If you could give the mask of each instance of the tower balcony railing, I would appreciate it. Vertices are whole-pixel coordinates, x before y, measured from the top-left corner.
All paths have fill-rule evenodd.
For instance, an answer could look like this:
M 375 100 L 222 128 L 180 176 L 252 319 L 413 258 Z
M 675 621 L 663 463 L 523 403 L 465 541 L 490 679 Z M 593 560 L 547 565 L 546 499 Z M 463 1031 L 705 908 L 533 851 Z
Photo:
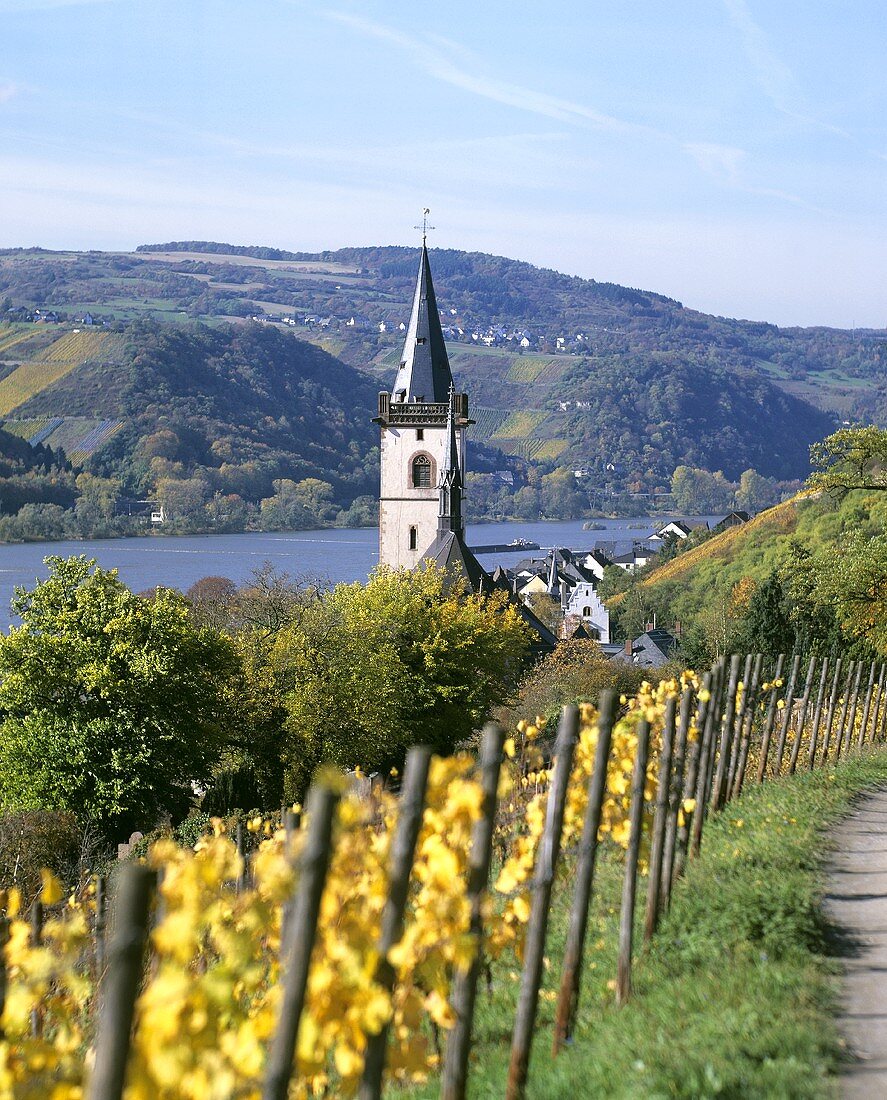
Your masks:
M 392 401 L 390 393 L 382 392 L 379 396 L 378 423 L 406 426 L 446 425 L 449 409 L 448 402 Z M 455 402 L 456 424 L 461 427 L 472 422 L 468 418 L 468 403 L 466 394 L 455 394 Z
M 402 402 L 404 403 L 394 402 L 389 405 L 387 420 L 392 424 L 435 423 L 446 423 L 448 414 L 448 403 Z

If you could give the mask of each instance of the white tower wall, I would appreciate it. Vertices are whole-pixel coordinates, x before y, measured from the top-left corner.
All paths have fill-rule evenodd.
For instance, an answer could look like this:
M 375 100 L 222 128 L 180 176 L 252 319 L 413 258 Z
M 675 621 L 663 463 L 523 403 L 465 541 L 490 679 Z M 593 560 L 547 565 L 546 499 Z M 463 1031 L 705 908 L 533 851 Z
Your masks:
M 437 534 L 439 503 L 438 478 L 445 457 L 447 438 L 445 427 L 406 427 L 387 425 L 382 428 L 380 446 L 381 481 L 379 531 L 380 535 L 379 562 L 394 568 L 413 568 L 421 562 L 423 553 L 430 547 Z M 413 460 L 420 455 L 427 455 L 432 461 L 430 487 L 413 488 L 411 475 Z M 460 431 L 460 452 L 464 446 L 464 433 Z M 417 439 L 417 431 L 422 431 L 423 439 Z

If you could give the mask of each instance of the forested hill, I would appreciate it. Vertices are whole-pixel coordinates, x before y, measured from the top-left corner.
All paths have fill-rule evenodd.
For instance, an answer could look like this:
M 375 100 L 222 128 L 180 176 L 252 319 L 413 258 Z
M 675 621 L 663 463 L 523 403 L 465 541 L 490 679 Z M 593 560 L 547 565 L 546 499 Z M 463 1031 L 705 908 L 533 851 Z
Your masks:
M 142 246 L 136 253 L 64 253 L 33 249 L 0 249 L 0 310 L 8 322 L 0 333 L 0 416 L 9 431 L 62 448 L 76 468 L 121 478 L 127 493 L 158 493 L 158 483 L 198 479 L 203 494 L 238 495 L 258 507 L 275 479 L 317 478 L 331 485 L 334 508 L 308 508 L 315 520 L 376 494 L 372 416 L 376 390 L 389 385 L 399 360 L 415 277 L 417 249 L 396 246 L 307 253 L 194 241 Z M 564 515 L 631 505 L 667 490 L 677 465 L 723 471 L 733 482 L 749 467 L 779 481 L 806 476 L 808 446 L 841 420 L 887 412 L 887 333 L 778 328 L 774 325 L 706 316 L 660 294 L 569 276 L 501 257 L 434 248 L 431 254 L 439 305 L 457 384 L 471 394 L 475 469 L 469 504 L 473 517 Z M 303 515 L 307 513 L 268 506 L 263 517 Z M 159 430 L 171 432 L 176 441 L 144 442 Z M 366 500 L 350 520 L 372 520 Z M 515 483 L 496 477 L 496 469 L 514 474 Z
M 377 437 L 368 415 L 376 399 L 375 387 L 367 377 L 318 348 L 264 325 L 174 326 L 144 319 L 111 330 L 72 330 L 63 325 L 12 328 L 38 347 L 10 349 L 18 356 L 33 353 L 33 358 L 6 364 L 0 384 L 0 405 L 7 399 L 0 441 L 0 465 L 5 466 L 3 441 L 37 460 L 58 459 L 39 440 L 72 456 L 74 469 L 58 464 L 51 476 L 59 491 L 50 495 L 36 471 L 29 475 L 37 504 L 70 506 L 77 498 L 79 511 L 70 522 L 55 512 L 28 516 L 26 527 L 4 533 L 28 538 L 48 524 L 51 533 L 113 532 L 122 500 L 153 499 L 162 502 L 171 521 L 192 529 L 241 529 L 250 521 L 269 527 L 310 526 L 330 521 L 359 496 L 374 497 L 378 486 Z M 2 504 L 7 505 L 9 484 L 27 471 L 10 470 L 0 489 Z M 92 505 L 80 508 L 85 493 Z
M 534 346 L 555 348 L 558 337 L 564 338 L 566 349 L 601 354 L 659 350 L 676 352 L 762 372 L 803 396 L 819 390 L 822 404 L 851 404 L 867 387 L 856 379 L 887 380 L 887 330 L 840 330 L 823 327 L 784 328 L 765 322 L 706 315 L 660 293 L 568 275 L 509 258 L 481 253 L 432 248 L 430 252 L 438 300 L 448 322 L 482 335 L 487 327 L 528 330 Z M 266 283 L 251 289 L 276 292 L 270 300 L 281 305 L 341 315 L 364 311 L 368 320 L 380 319 L 407 307 L 415 281 L 417 249 L 398 246 L 349 248 L 313 253 L 195 241 L 138 246 L 140 260 L 173 263 L 178 271 L 200 273 L 198 254 L 209 261 L 205 274 L 224 262 L 225 254 L 237 261 L 241 281 L 251 258 L 258 262 L 253 274 L 265 271 Z

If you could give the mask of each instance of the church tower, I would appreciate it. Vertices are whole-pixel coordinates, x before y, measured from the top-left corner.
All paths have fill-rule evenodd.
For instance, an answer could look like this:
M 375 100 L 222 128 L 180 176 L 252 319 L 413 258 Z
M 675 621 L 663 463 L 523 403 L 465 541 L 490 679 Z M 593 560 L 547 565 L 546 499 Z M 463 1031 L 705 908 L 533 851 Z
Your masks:
M 392 391 L 380 393 L 376 421 L 380 427 L 381 486 L 379 528 L 379 562 L 394 568 L 413 568 L 426 557 L 442 530 L 457 528 L 460 542 L 463 530 L 462 511 L 465 429 L 469 424 L 467 395 L 455 392 L 433 286 L 427 248 L 423 238 L 417 282 L 404 348 Z

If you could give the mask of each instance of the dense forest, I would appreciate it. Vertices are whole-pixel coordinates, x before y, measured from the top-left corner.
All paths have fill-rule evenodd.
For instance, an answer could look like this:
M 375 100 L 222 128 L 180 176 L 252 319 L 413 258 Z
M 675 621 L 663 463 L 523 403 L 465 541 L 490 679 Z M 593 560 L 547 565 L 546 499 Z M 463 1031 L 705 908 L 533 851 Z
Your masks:
M 368 415 L 376 394 L 367 378 L 319 349 L 262 326 L 210 328 L 206 326 L 172 327 L 141 319 L 122 329 L 114 362 L 88 359 L 20 404 L 7 423 L 21 433 L 63 421 L 104 417 L 119 427 L 104 444 L 82 458 L 76 470 L 61 456 L 40 445 L 32 449 L 23 439 L 3 433 L 20 468 L 9 468 L 1 500 L 0 534 L 8 538 L 121 533 L 140 527 L 121 502 L 151 499 L 163 506 L 169 528 L 241 530 L 248 524 L 265 528 L 308 527 L 331 522 L 363 495 L 367 503 L 357 505 L 357 522 L 371 517 L 377 478 L 376 436 Z

